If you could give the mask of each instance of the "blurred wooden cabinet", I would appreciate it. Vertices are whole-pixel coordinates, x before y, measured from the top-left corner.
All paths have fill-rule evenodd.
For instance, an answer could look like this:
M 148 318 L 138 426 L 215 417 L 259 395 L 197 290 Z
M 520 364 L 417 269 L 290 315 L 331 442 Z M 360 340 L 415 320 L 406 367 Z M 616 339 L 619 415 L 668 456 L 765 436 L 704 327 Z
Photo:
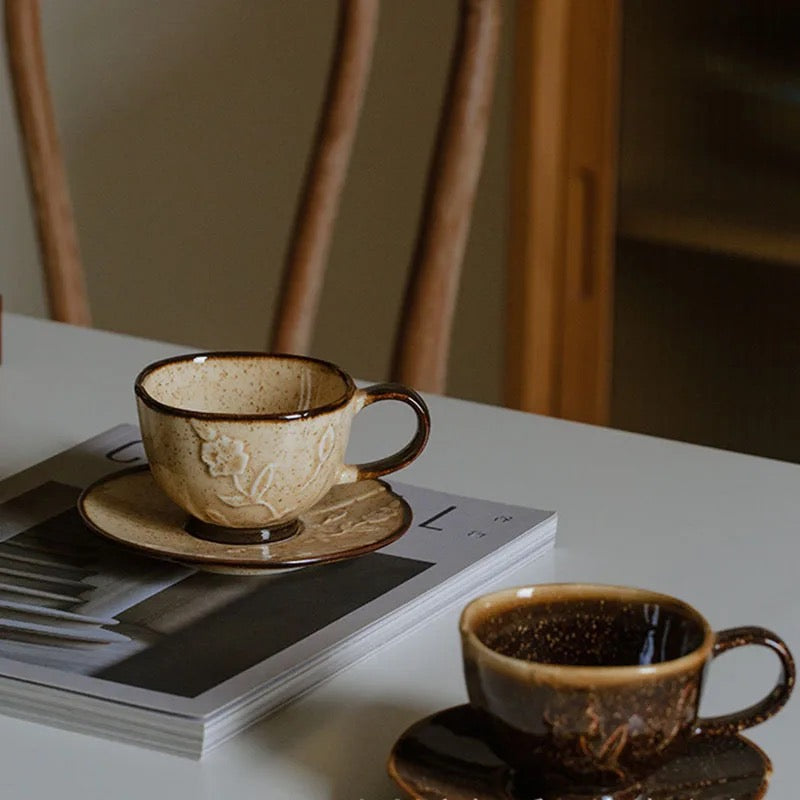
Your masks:
M 795 0 L 703 0 L 518 0 L 516 7 L 514 127 L 509 274 L 508 404 L 532 411 L 767 456 L 800 461 L 800 244 L 800 66 L 797 43 L 800 32 L 800 4 Z
M 519 0 L 516 7 L 514 93 L 508 298 L 506 403 L 512 407 L 587 422 L 608 424 L 610 411 L 615 213 L 620 47 L 620 0 Z

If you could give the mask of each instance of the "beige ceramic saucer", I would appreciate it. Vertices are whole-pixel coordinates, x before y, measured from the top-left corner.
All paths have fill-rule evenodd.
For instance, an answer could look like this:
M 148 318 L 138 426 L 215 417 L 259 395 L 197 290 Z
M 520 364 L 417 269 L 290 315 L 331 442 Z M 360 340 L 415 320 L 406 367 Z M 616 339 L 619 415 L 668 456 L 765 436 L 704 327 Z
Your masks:
M 87 525 L 102 536 L 155 557 L 174 561 L 208 571 L 253 575 L 341 560 L 365 554 L 387 545 L 401 536 L 409 527 L 412 516 L 410 507 L 381 480 L 365 480 L 334 486 L 318 504 L 300 517 L 304 529 L 294 537 L 273 543 L 240 545 L 224 544 L 195 537 L 184 530 L 190 516 L 174 503 L 157 487 L 147 466 L 112 474 L 87 488 L 79 498 L 78 509 Z
M 394 745 L 388 764 L 389 775 L 415 800 L 531 800 L 542 796 L 556 800 L 557 795 L 520 785 L 512 769 L 494 754 L 484 740 L 484 723 L 467 704 L 440 712 L 417 723 L 407 730 Z M 648 778 L 634 793 L 637 800 L 760 800 L 766 792 L 771 772 L 770 760 L 757 746 L 742 736 L 710 736 L 698 735 L 691 740 L 688 751 L 670 762 Z M 603 800 L 615 800 L 619 795 L 610 795 Z M 583 800 L 598 800 L 594 795 Z

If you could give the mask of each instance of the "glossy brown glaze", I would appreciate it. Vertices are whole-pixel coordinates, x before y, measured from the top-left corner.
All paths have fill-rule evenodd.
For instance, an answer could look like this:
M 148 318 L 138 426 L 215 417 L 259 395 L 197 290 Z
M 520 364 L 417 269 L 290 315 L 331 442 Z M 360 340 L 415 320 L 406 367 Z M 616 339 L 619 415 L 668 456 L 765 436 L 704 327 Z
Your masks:
M 732 733 L 774 714 L 785 703 L 794 681 L 794 664 L 779 637 L 762 630 L 739 629 L 732 639 L 727 631 L 715 636 L 701 614 L 675 598 L 631 588 L 565 584 L 514 589 L 477 599 L 464 610 L 461 622 L 465 674 L 470 702 L 485 725 L 486 739 L 498 755 L 519 771 L 532 773 L 552 787 L 583 792 L 617 791 L 638 782 L 684 751 L 699 728 L 710 734 Z M 771 647 L 781 659 L 782 675 L 776 688 L 763 701 L 750 709 L 704 724 L 697 716 L 707 665 L 717 652 L 750 642 Z
M 565 795 L 537 784 L 537 775 L 521 776 L 494 753 L 486 741 L 486 730 L 482 719 L 470 706 L 462 705 L 438 713 L 413 725 L 395 743 L 388 764 L 389 774 L 408 795 L 419 800 L 529 800 L 540 797 L 550 800 L 589 800 L 593 795 Z M 605 796 L 605 800 L 729 800 L 760 800 L 766 792 L 771 772 L 770 760 L 759 748 L 741 736 L 699 736 L 692 737 L 686 752 L 652 774 L 640 785 L 630 790 Z
M 748 625 L 723 631 L 717 634 L 713 653 L 714 657 L 734 648 L 751 644 L 760 645 L 772 650 L 777 654 L 783 666 L 777 683 L 772 692 L 761 701 L 741 711 L 698 721 L 698 731 L 708 734 L 732 734 L 761 723 L 776 713 L 788 700 L 794 687 L 796 676 L 795 664 L 791 653 L 784 642 L 768 629 Z

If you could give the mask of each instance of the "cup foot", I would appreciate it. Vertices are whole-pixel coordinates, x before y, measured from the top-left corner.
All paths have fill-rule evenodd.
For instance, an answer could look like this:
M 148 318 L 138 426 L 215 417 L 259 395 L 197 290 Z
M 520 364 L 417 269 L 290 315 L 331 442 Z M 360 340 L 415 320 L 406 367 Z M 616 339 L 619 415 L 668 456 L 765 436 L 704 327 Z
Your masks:
M 300 533 L 303 528 L 303 523 L 298 519 L 292 520 L 281 525 L 261 528 L 244 529 L 221 526 L 205 522 L 194 517 L 190 517 L 185 526 L 185 531 L 198 538 L 224 544 L 239 544 L 243 545 L 254 544 L 268 544 L 286 540 Z

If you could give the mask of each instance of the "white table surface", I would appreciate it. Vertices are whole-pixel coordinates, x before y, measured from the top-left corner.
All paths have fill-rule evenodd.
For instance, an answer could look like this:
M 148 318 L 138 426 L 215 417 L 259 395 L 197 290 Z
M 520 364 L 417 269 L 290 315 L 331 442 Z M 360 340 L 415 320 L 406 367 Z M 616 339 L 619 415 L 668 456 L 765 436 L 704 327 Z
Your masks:
M 698 607 L 716 628 L 757 623 L 776 630 L 799 655 L 800 466 L 555 420 L 446 398 L 429 397 L 434 429 L 426 453 L 402 474 L 402 480 L 442 490 L 559 510 L 557 550 L 505 582 L 591 581 L 640 585 L 677 595 Z M 198 762 L 0 716 L 0 798 L 83 800 L 90 798 L 226 798 L 321 798 L 377 800 L 401 795 L 385 774 L 386 757 L 396 736 L 417 718 L 465 700 L 456 627 L 458 612 L 454 610 L 429 622 L 423 629 L 379 651 L 300 700 L 242 734 Z M 187 349 L 6 314 L 3 318 L 3 362 L 0 368 L 0 479 L 121 422 L 136 421 L 131 381 L 147 362 Z M 703 709 L 708 714 L 740 708 L 765 694 L 778 674 L 774 656 L 757 647 L 725 654 L 711 668 Z M 798 795 L 791 773 L 800 750 L 800 700 L 795 697 L 779 715 L 748 734 L 767 751 L 775 765 L 769 800 L 788 800 Z M 381 455 L 405 440 L 413 422 L 405 407 L 386 403 L 363 412 L 354 425 L 351 460 Z

